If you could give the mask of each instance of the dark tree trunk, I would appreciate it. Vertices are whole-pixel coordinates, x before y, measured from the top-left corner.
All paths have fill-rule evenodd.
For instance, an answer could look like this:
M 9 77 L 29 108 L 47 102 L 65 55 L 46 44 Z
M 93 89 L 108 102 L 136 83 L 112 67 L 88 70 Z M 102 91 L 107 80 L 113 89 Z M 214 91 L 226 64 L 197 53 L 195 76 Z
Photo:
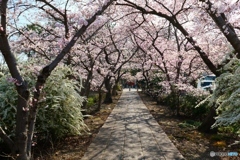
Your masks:
M 98 93 L 99 97 L 98 104 L 96 111 L 100 111 L 101 107 L 102 99 L 102 93 L 101 89 L 102 88 L 98 89 Z
M 112 103 L 113 102 L 112 97 L 111 91 L 109 92 L 107 92 L 106 95 L 104 102 L 106 104 Z
M 82 88 L 80 95 L 85 97 L 88 98 L 89 97 L 90 89 L 90 83 L 91 85 L 90 81 L 92 78 L 92 71 L 88 73 L 87 79 L 84 85 L 84 88 Z M 87 102 L 85 101 L 84 100 L 82 108 L 86 108 Z
M 177 116 L 180 116 L 180 98 L 179 91 L 176 95 L 177 102 L 176 105 L 176 110 Z
M 173 87 L 175 86 L 170 87 L 172 88 L 172 93 L 171 93 L 173 97 L 173 102 L 174 100 L 173 104 L 174 102 L 173 111 L 174 115 L 180 116 L 180 101 L 179 97 L 180 99 L 178 91 Z
M 111 90 L 112 86 L 110 82 L 111 78 L 112 77 L 107 77 L 106 76 L 105 80 L 104 84 L 105 82 L 105 87 L 107 90 L 106 96 L 104 100 L 104 103 L 107 104 L 112 103 L 113 102 L 112 98 L 112 94 Z
M 27 132 L 28 126 L 28 116 L 29 114 L 28 107 L 29 91 L 25 87 L 18 90 L 19 95 L 18 98 L 16 121 L 15 144 L 13 150 L 13 154 L 16 155 L 20 155 L 18 156 L 17 156 L 17 160 L 26 160 L 30 159 L 31 155 L 31 150 L 28 150 L 28 142 L 27 144 L 28 138 Z
M 26 160 L 30 159 L 31 156 L 27 149 L 27 140 L 28 114 L 29 114 L 28 107 L 28 102 L 30 93 L 29 93 L 27 84 L 23 79 L 17 67 L 17 64 L 14 55 L 12 54 L 8 40 L 8 36 L 6 31 L 7 29 L 6 23 L 7 19 L 6 14 L 7 16 L 7 0 L 5 0 L 1 2 L 0 8 L 1 24 L 0 24 L 3 28 L 3 30 L 0 30 L 0 50 L 7 64 L 10 73 L 12 77 L 13 78 L 14 78 L 16 82 L 15 83 L 18 94 L 17 108 L 16 121 L 15 141 L 14 142 L 8 138 L 3 134 L 1 134 L 2 138 L 7 140 L 7 142 L 10 146 L 13 154 L 16 155 L 20 155 L 16 157 L 19 160 Z
M 211 108 L 207 116 L 204 120 L 202 124 L 198 127 L 198 129 L 200 132 L 209 133 L 215 133 L 217 132 L 217 128 L 211 129 L 211 126 L 215 123 L 215 119 L 214 118 L 217 114 L 216 115 L 216 111 L 214 107 L 211 107 Z

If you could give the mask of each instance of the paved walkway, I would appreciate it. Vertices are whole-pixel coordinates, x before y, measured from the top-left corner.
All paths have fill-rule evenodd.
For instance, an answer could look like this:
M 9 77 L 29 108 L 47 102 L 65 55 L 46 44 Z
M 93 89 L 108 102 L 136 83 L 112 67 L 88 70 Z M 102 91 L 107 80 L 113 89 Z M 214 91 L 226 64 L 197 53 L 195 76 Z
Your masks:
M 132 90 L 125 89 L 122 94 L 117 105 L 112 112 L 105 123 L 100 130 L 98 134 L 89 147 L 82 160 L 180 160 L 184 158 L 167 136 L 149 112 L 145 105 L 143 103 L 136 91 Z

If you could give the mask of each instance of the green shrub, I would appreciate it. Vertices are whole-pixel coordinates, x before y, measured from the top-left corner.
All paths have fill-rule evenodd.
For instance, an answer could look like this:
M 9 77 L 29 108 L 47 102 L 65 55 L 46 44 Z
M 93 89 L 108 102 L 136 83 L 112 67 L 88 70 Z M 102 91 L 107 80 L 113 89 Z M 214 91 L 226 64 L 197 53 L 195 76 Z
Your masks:
M 79 94 L 81 89 L 78 87 L 79 83 L 74 79 L 70 79 L 66 77 L 73 74 L 74 74 L 71 69 L 65 66 L 66 67 L 60 67 L 51 75 L 46 83 L 46 86 L 44 90 L 44 94 L 46 94 L 46 99 L 41 102 L 39 106 L 39 112 L 37 120 L 37 130 L 41 130 L 45 133 L 49 134 L 49 133 L 55 137 L 60 138 L 67 135 L 73 135 L 80 134 L 86 127 L 83 121 L 83 116 L 81 112 L 81 107 L 84 100 Z
M 206 96 L 195 96 L 189 93 L 182 94 L 181 96 L 176 95 L 176 94 L 171 93 L 167 95 L 162 95 L 158 97 L 159 104 L 165 105 L 169 107 L 171 110 L 175 111 L 177 106 L 180 106 L 180 112 L 186 116 L 190 117 L 194 117 L 196 119 L 201 119 L 204 117 L 208 110 L 208 101 L 202 104 L 197 107 L 195 107 L 198 103 L 202 101 Z M 179 101 L 179 105 L 178 103 Z
M 94 97 L 89 97 L 87 100 L 87 107 L 91 107 L 92 106 L 96 103 Z
M 0 79 L 0 125 L 11 138 L 14 134 L 15 125 L 16 119 L 15 121 L 16 111 L 17 93 L 15 89 L 15 86 L 7 81 L 7 76 L 2 76 Z
M 72 79 L 66 78 L 76 74 L 69 67 L 65 66 L 59 66 L 53 71 L 51 75 L 46 82 L 43 91 L 42 95 L 40 97 L 39 105 L 36 123 L 36 133 L 42 138 L 48 138 L 49 135 L 55 138 L 59 138 L 63 137 L 67 135 L 73 135 L 80 134 L 86 127 L 83 121 L 83 116 L 81 112 L 81 108 L 84 98 L 79 95 L 81 85 L 76 79 Z M 14 136 L 15 126 L 15 121 L 17 98 L 17 93 L 14 84 L 9 83 L 7 80 L 8 75 L 4 75 L 4 76 L 0 78 L 0 125 L 9 135 Z M 35 83 L 36 77 L 36 73 L 30 71 L 31 66 L 27 63 L 20 67 L 22 68 L 21 73 L 26 81 L 28 82 L 30 90 L 33 90 L 33 86 Z
M 197 107 L 194 107 L 206 97 L 202 96 L 195 96 L 190 94 L 186 94 L 186 95 L 180 97 L 180 102 L 181 106 L 180 108 L 181 112 L 185 114 L 186 116 L 193 117 L 197 119 L 202 119 L 204 117 L 208 110 L 208 102 L 206 102 L 202 104 Z
M 174 94 L 165 94 L 160 96 L 159 95 L 159 100 L 161 103 L 162 104 L 167 106 L 171 108 L 171 109 L 175 108 L 175 103 L 176 101 L 173 95 Z
M 222 126 L 218 128 L 218 131 L 224 133 L 234 133 L 235 134 L 240 135 L 240 129 L 239 131 L 240 125 L 240 124 L 231 124 L 233 125 L 226 126 Z

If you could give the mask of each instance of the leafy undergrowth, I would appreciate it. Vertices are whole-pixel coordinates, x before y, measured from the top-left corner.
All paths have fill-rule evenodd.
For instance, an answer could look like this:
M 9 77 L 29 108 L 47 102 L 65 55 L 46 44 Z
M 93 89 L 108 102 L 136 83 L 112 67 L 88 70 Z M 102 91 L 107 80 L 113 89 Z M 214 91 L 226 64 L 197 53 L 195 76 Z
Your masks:
M 240 138 L 235 135 L 228 133 L 209 134 L 205 134 L 198 132 L 196 128 L 200 123 L 185 117 L 181 117 L 173 116 L 171 111 L 165 106 L 158 105 L 153 101 L 151 97 L 149 97 L 141 92 L 139 92 L 139 96 L 140 95 L 144 103 L 148 108 L 150 112 L 160 125 L 165 132 L 175 145 L 182 154 L 187 160 L 214 160 L 212 159 L 219 160 L 239 160 L 240 156 L 236 157 L 221 157 L 217 156 L 211 157 L 210 154 L 211 151 L 218 152 L 223 152 L 234 151 L 240 153 L 240 145 L 228 146 Z
M 101 110 L 93 115 L 90 116 L 84 120 L 89 129 L 89 132 L 79 136 L 65 137 L 67 138 L 58 141 L 50 140 L 43 142 L 38 143 L 34 148 L 33 146 L 34 155 L 34 159 L 37 160 L 60 160 L 58 159 L 67 160 L 80 160 L 83 156 L 94 137 L 96 136 L 99 130 L 104 123 L 111 112 L 116 105 L 121 94 L 120 91 L 117 96 L 113 97 L 113 103 L 111 104 L 102 104 Z

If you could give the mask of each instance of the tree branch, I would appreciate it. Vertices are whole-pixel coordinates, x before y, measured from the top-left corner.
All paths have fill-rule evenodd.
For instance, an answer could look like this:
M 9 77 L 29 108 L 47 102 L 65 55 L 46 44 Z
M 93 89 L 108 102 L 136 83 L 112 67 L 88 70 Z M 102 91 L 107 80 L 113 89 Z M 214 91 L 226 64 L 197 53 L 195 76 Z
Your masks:
M 228 22 L 224 13 L 220 13 L 220 16 L 217 12 L 213 7 L 213 5 L 210 1 L 200 0 L 200 1 L 204 2 L 209 6 L 206 9 L 207 12 L 214 21 L 220 30 L 227 39 L 234 49 L 236 50 L 237 54 L 237 58 L 239 58 L 240 60 L 240 40 L 234 29 L 232 25 Z
M 0 137 L 4 140 L 2 141 L 6 142 L 9 147 L 9 148 L 13 148 L 14 144 L 14 141 L 13 143 L 12 139 L 9 138 L 1 127 L 0 128 Z

